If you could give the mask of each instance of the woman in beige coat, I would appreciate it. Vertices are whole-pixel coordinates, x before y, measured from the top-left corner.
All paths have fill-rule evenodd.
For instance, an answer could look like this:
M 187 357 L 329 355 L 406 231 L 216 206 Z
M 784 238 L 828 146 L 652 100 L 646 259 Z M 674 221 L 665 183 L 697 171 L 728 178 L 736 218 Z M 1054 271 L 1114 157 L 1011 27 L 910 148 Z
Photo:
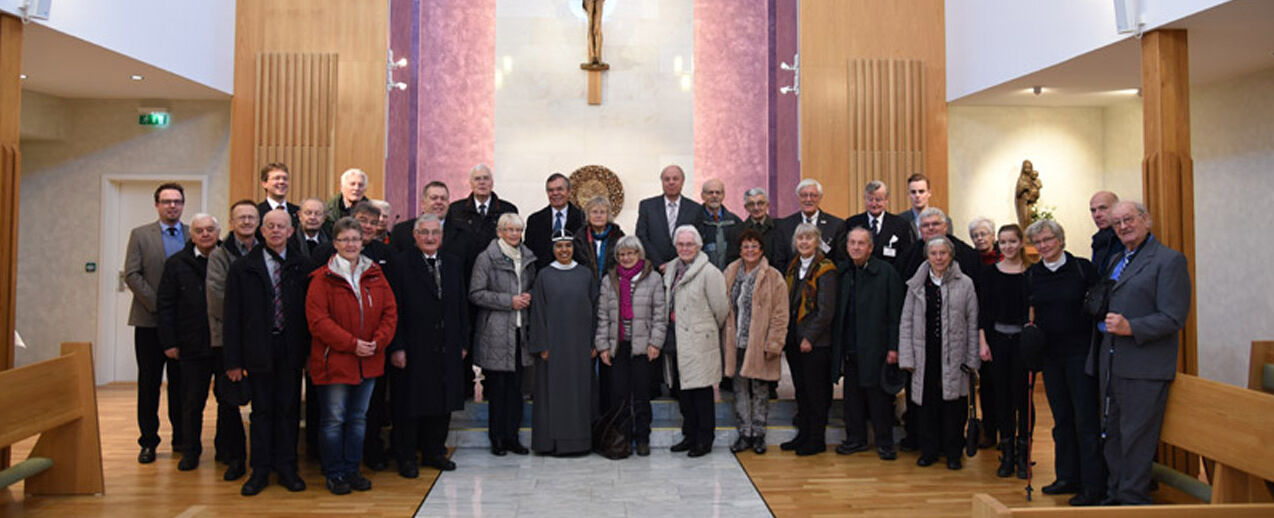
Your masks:
M 683 421 L 683 440 L 671 448 L 672 452 L 688 451 L 691 457 L 703 456 L 711 451 L 715 426 L 714 403 L 714 387 L 722 378 L 721 344 L 718 332 L 724 323 L 729 309 L 724 279 L 721 273 L 701 251 L 703 239 L 693 225 L 683 225 L 675 229 L 673 236 L 678 257 L 665 264 L 664 280 L 670 328 L 667 334 L 664 352 L 676 356 L 665 361 L 665 365 L 677 370 L 667 377 L 679 391 L 678 397 Z
M 979 367 L 978 308 L 973 282 L 953 260 L 954 245 L 944 236 L 937 236 L 925 242 L 926 261 L 908 282 L 900 323 L 899 342 L 899 366 L 912 373 L 910 392 L 913 402 L 920 405 L 918 429 L 921 455 L 917 462 L 920 467 L 935 463 L 940 452 L 946 456 L 948 469 L 960 470 L 968 392 L 968 375 Z
M 722 338 L 725 376 L 734 376 L 735 412 L 739 436 L 730 449 L 734 454 L 751 448 L 758 455 L 766 452 L 765 434 L 767 427 L 769 403 L 769 382 L 778 381 L 781 375 L 781 355 L 785 342 L 789 317 L 786 285 L 782 274 L 767 262 L 762 235 L 750 228 L 739 236 L 740 258 L 727 266 L 724 274 L 730 305 Z

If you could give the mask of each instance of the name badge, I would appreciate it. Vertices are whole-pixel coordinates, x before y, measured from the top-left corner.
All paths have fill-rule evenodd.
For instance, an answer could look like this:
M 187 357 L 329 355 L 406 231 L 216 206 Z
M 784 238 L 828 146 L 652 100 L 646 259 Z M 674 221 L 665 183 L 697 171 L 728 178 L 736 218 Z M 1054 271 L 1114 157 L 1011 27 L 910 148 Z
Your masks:
M 826 241 L 822 241 L 820 247 L 820 248 L 824 254 L 830 253 L 831 247 Z
M 890 246 L 886 246 L 882 251 L 882 253 L 885 257 L 889 257 L 891 258 L 896 257 L 897 253 L 895 249 Z

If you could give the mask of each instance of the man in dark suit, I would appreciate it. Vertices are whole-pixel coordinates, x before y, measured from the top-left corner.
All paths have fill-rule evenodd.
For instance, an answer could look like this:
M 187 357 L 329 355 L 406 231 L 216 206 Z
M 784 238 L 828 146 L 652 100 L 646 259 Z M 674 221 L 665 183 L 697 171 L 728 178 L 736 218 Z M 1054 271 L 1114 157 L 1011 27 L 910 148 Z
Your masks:
M 899 215 L 909 224 L 914 238 L 920 238 L 922 234 L 919 227 L 919 217 L 922 212 L 929 207 L 929 201 L 931 193 L 928 177 L 920 173 L 914 173 L 907 179 L 908 195 L 912 207 Z
M 158 320 L 156 294 L 166 259 L 182 250 L 187 240 L 187 227 L 179 221 L 185 205 L 184 189 L 177 183 L 166 183 L 159 186 L 153 196 L 159 220 L 132 229 L 127 247 L 124 269 L 126 283 L 133 295 L 128 322 L 134 329 L 134 343 L 138 369 L 138 393 L 137 418 L 140 434 L 138 441 L 141 448 L 138 458 L 139 463 L 150 463 L 156 459 L 155 447 L 160 443 L 158 410 L 160 389 L 166 369 L 168 377 L 167 393 L 169 421 L 172 429 L 171 441 L 174 451 L 180 451 L 185 446 L 182 422 L 181 384 L 176 350 L 165 351 L 160 344 L 157 331 Z
M 742 222 L 742 226 L 736 236 L 749 229 L 754 230 L 762 236 L 762 244 L 769 264 L 777 269 L 779 263 L 786 254 L 778 250 L 781 246 L 776 228 L 776 220 L 769 215 L 770 205 L 767 190 L 757 187 L 745 192 L 744 199 L 747 218 Z M 731 242 L 728 256 L 732 258 L 739 258 L 739 243 L 736 239 Z
M 549 205 L 529 216 L 526 221 L 525 230 L 525 244 L 535 254 L 537 270 L 544 268 L 554 261 L 553 257 L 551 236 L 554 232 L 565 229 L 573 233 L 584 224 L 584 213 L 569 201 L 571 193 L 571 187 L 569 179 L 561 173 L 554 172 L 546 181 L 546 189 Z
M 191 240 L 182 251 L 168 258 L 157 290 L 158 334 L 161 345 L 166 351 L 176 349 L 181 368 L 183 395 L 183 428 L 186 432 L 186 442 L 178 470 L 189 471 L 197 468 L 202 449 L 201 444 L 202 418 L 211 379 L 216 374 L 225 370 L 220 366 L 219 351 L 215 353 L 210 347 L 209 324 L 205 289 L 208 258 L 218 244 L 219 225 L 213 216 L 201 213 L 191 219 Z M 225 427 L 218 425 L 218 432 Z M 228 452 L 217 452 L 222 456 Z
M 678 226 L 698 224 L 703 212 L 701 205 L 685 197 L 681 193 L 685 177 L 684 172 L 678 165 L 670 165 L 661 170 L 660 177 L 663 190 L 662 195 L 642 200 L 639 204 L 639 211 L 635 235 L 639 238 L 645 249 L 647 258 L 663 273 L 665 263 L 677 256 L 673 243 L 672 233 Z
M 393 394 L 392 407 L 394 418 L 393 445 L 400 475 L 406 478 L 417 478 L 417 449 L 423 450 L 422 464 L 444 471 L 455 470 L 456 464 L 447 458 L 446 440 L 452 412 L 463 408 L 465 396 L 463 362 L 469 348 L 466 280 L 462 276 L 463 265 L 457 256 L 441 251 L 444 233 L 437 217 L 431 213 L 415 220 L 414 232 L 417 248 L 401 252 L 395 259 L 393 287 L 400 317 L 394 339 L 388 348 L 390 367 L 388 372 Z
M 362 202 L 355 205 L 351 210 L 351 217 L 359 222 L 362 232 L 364 244 L 362 254 L 372 260 L 379 266 L 384 269 L 396 253 L 390 246 L 381 241 L 375 239 L 377 222 L 380 218 L 382 211 L 370 202 Z M 330 259 L 336 254 L 334 242 L 330 240 L 321 244 L 310 254 L 309 261 L 311 270 L 316 270 L 327 264 Z
M 909 280 L 926 260 L 924 242 L 934 237 L 945 235 L 955 245 L 954 258 L 963 273 L 973 279 L 978 279 L 982 265 L 980 255 L 976 250 L 950 233 L 949 228 L 949 219 L 942 210 L 936 207 L 930 207 L 921 213 L 920 222 L 921 236 L 907 250 L 896 264 L 898 270 L 904 281 Z
M 290 174 L 286 165 L 280 162 L 273 162 L 262 168 L 260 175 L 261 185 L 267 195 L 266 199 L 258 204 L 259 217 L 264 217 L 266 212 L 280 207 L 285 208 L 289 215 L 293 220 L 294 227 L 296 226 L 300 207 L 287 201 L 286 197 L 289 191 L 290 183 Z
M 742 228 L 742 220 L 724 207 L 725 185 L 720 179 L 709 179 L 703 183 L 701 194 L 703 202 L 703 214 L 697 226 L 704 242 L 702 250 L 708 257 L 711 264 L 722 270 L 739 256 L 730 254 L 732 250 L 731 245 Z
M 513 204 L 499 198 L 493 190 L 494 181 L 492 172 L 486 165 L 480 164 L 472 169 L 469 174 L 471 193 L 468 197 L 452 202 L 445 217 L 444 230 L 453 225 L 458 225 L 468 239 L 464 260 L 466 268 L 465 273 L 466 279 L 470 277 L 474 260 L 496 237 L 496 227 L 500 215 L 510 212 L 519 213 L 518 208 Z
M 795 255 L 792 251 L 792 238 L 798 225 L 804 222 L 815 224 L 820 230 L 822 242 L 820 248 L 824 255 L 838 264 L 846 260 L 845 243 L 846 230 L 844 220 L 822 211 L 820 207 L 823 194 L 823 187 L 819 181 L 814 179 L 803 179 L 797 186 L 796 192 L 800 209 L 777 222 L 780 238 L 779 248 L 783 253 L 780 264 L 773 265 L 783 272 Z
M 910 225 L 902 218 L 886 211 L 889 193 L 887 186 L 878 179 L 868 183 L 863 191 L 866 211 L 849 218 L 846 224 L 848 230 L 861 227 L 871 231 L 873 240 L 873 256 L 895 267 L 899 257 L 908 250 L 914 240 Z
M 426 184 L 421 193 L 421 208 L 419 216 L 430 214 L 435 216 L 443 230 L 442 245 L 444 252 L 454 255 L 462 260 L 468 255 L 467 241 L 463 225 L 448 225 L 446 219 L 450 205 L 449 190 L 445 183 L 435 180 Z M 390 244 L 394 251 L 399 253 L 409 250 L 416 250 L 414 228 L 417 217 L 396 224 L 391 231 Z M 464 270 L 471 269 L 471 265 Z
M 323 202 L 317 198 L 308 198 L 302 201 L 298 215 L 295 221 L 299 226 L 291 239 L 297 246 L 301 254 L 308 258 L 321 245 L 330 241 L 330 235 L 324 226 L 325 218 L 325 210 Z
M 309 267 L 294 246 L 288 246 L 293 231 L 290 218 L 282 211 L 275 210 L 267 213 L 262 225 L 265 246 L 259 246 L 231 265 L 226 282 L 223 332 L 226 375 L 232 382 L 247 379 L 252 389 L 250 476 L 240 490 L 243 496 L 256 495 L 268 485 L 271 470 L 278 474 L 279 483 L 290 491 L 302 491 L 307 486 L 297 473 L 297 444 L 301 371 L 308 350 L 305 302 Z
M 1097 269 L 1099 278 L 1108 276 L 1111 257 L 1118 253 L 1123 247 L 1111 224 L 1110 217 L 1110 211 L 1119 200 L 1115 193 L 1108 191 L 1099 191 L 1093 195 L 1090 201 L 1090 214 L 1098 230 L 1092 237 L 1092 262 Z
M 1115 281 L 1110 293 L 1109 311 L 1098 325 L 1101 335 L 1100 348 L 1090 351 L 1090 373 L 1098 374 L 1105 408 L 1103 423 L 1105 457 L 1109 470 L 1106 505 L 1140 505 L 1153 503 L 1148 493 L 1152 462 L 1159 441 L 1169 387 L 1176 374 L 1179 335 L 1189 314 L 1191 286 L 1185 255 L 1158 242 L 1150 233 L 1152 221 L 1144 206 L 1138 203 L 1123 201 L 1115 204 L 1110 213 L 1110 222 L 1124 248 L 1112 258 L 1108 277 Z

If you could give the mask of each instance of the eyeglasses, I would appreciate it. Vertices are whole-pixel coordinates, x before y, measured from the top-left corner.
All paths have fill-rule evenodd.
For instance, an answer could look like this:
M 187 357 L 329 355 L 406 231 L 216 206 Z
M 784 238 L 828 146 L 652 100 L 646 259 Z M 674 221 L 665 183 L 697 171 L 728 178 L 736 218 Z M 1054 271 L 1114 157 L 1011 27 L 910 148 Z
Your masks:
M 1132 226 L 1133 222 L 1138 221 L 1140 215 L 1131 215 L 1121 218 L 1112 220 L 1112 226 L 1118 227 L 1125 226 Z
M 339 238 L 332 240 L 337 243 L 342 244 L 347 244 L 362 243 L 362 237 L 342 237 L 344 238 Z

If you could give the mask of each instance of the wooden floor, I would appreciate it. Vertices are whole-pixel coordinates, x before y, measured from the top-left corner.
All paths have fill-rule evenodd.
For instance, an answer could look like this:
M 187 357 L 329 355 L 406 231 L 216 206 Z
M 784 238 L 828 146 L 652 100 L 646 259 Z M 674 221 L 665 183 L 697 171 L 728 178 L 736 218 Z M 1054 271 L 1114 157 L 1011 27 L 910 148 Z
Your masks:
M 213 406 L 209 404 L 204 433 L 205 454 L 198 471 L 177 472 L 178 456 L 169 452 L 167 422 L 160 426 L 164 441 L 157 462 L 144 466 L 136 462 L 135 386 L 128 384 L 113 384 L 98 389 L 106 488 L 105 496 L 24 498 L 21 482 L 0 492 L 0 517 L 47 516 L 205 517 L 210 516 L 411 516 L 439 474 L 436 470 L 422 468 L 419 480 L 402 479 L 392 470 L 378 473 L 364 472 L 374 483 L 373 491 L 336 497 L 325 490 L 317 463 L 302 460 L 301 473 L 309 485 L 307 492 L 290 493 L 273 483 L 260 495 L 248 499 L 239 495 L 240 482 L 221 481 L 223 466 L 212 463 Z M 966 462 L 963 471 L 949 471 L 942 462 L 923 469 L 915 465 L 916 453 L 902 453 L 896 462 L 882 462 L 870 451 L 843 457 L 832 453 L 800 458 L 772 447 L 767 455 L 741 454 L 737 456 L 775 516 L 911 515 L 916 516 L 969 516 L 971 495 L 981 492 L 990 493 L 1009 506 L 1065 506 L 1065 499 L 1040 494 L 1038 488 L 1053 481 L 1052 443 L 1049 431 L 1053 423 L 1041 390 L 1035 397 L 1039 414 L 1035 434 L 1036 470 L 1034 502 L 1025 502 L 1025 481 L 1014 478 L 1002 479 L 995 477 L 996 451 L 984 450 Z M 14 445 L 14 460 L 24 459 L 35 441 L 30 439 Z M 728 455 L 725 444 L 718 444 L 714 455 Z

